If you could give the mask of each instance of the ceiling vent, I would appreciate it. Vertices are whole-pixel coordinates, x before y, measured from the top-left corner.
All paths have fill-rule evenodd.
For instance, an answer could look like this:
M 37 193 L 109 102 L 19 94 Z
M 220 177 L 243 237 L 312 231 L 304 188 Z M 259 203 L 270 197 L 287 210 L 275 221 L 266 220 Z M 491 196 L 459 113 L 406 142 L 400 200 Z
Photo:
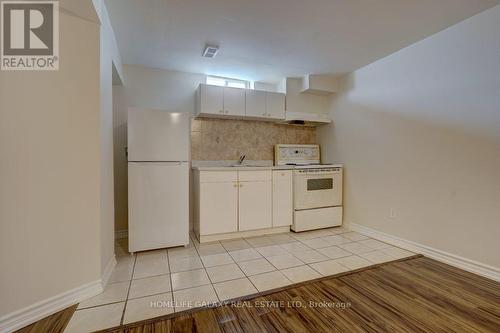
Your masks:
M 218 46 L 214 46 L 206 45 L 202 56 L 208 58 L 214 58 L 216 55 L 219 49 Z

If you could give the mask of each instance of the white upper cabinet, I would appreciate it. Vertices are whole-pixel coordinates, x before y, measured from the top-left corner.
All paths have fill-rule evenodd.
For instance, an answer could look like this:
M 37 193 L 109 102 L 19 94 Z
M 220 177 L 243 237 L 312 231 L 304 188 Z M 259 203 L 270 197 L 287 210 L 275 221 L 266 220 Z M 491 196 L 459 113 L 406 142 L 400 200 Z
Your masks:
M 224 115 L 231 116 L 245 116 L 245 89 L 236 88 L 228 87 L 223 87 L 223 97 Z
M 245 90 L 243 89 L 200 84 L 197 96 L 197 115 L 214 116 L 245 116 Z
M 285 120 L 285 93 L 268 92 L 257 90 L 216 86 L 204 84 L 200 84 L 197 95 L 197 116 L 216 117 L 227 117 L 248 118 L 268 120 Z
M 224 90 L 223 87 L 208 85 L 204 84 L 200 84 L 198 92 L 198 101 L 197 106 L 199 114 L 212 115 L 224 115 L 223 94 Z
M 246 90 L 246 116 L 250 117 L 263 118 L 267 117 L 266 106 L 266 92 L 257 90 Z
M 284 120 L 285 118 L 285 94 L 281 93 L 261 91 L 257 90 L 246 90 L 246 117 L 265 119 Z
M 266 110 L 268 118 L 281 120 L 285 118 L 285 94 L 281 93 L 271 92 L 266 92 Z

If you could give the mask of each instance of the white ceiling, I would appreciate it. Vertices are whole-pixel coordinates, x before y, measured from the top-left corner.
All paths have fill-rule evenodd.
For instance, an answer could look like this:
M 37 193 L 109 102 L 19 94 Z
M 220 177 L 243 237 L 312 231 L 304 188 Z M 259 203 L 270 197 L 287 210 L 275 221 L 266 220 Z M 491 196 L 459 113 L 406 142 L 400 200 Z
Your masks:
M 500 3 L 500 0 L 266 0 L 106 0 L 110 17 L 124 63 L 153 67 L 263 81 L 276 81 L 288 76 L 299 76 L 312 73 L 343 73 L 350 72 Z M 220 51 L 215 59 L 201 58 L 205 43 L 220 45 Z

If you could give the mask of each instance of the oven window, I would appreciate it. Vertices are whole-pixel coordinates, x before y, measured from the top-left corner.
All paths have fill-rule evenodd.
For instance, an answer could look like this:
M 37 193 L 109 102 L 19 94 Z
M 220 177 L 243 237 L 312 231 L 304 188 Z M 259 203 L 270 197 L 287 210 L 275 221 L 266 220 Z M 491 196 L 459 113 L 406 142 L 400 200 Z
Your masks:
M 320 179 L 308 179 L 307 182 L 307 191 L 324 190 L 329 190 L 333 189 L 333 178 L 324 178 Z

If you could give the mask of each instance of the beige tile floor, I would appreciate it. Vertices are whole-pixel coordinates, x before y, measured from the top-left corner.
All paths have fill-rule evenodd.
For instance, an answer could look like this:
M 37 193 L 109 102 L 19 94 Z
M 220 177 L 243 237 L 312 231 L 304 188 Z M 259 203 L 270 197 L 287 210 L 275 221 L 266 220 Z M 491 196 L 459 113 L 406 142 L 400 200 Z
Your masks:
M 194 307 L 203 306 L 296 283 L 360 268 L 413 255 L 413 253 L 340 227 L 299 233 L 291 233 L 229 240 L 207 244 L 199 244 L 192 236 L 190 246 L 144 252 L 130 255 L 127 250 L 127 239 L 118 239 L 116 246 L 117 264 L 103 293 L 80 303 L 65 332 L 87 332 L 160 316 Z

